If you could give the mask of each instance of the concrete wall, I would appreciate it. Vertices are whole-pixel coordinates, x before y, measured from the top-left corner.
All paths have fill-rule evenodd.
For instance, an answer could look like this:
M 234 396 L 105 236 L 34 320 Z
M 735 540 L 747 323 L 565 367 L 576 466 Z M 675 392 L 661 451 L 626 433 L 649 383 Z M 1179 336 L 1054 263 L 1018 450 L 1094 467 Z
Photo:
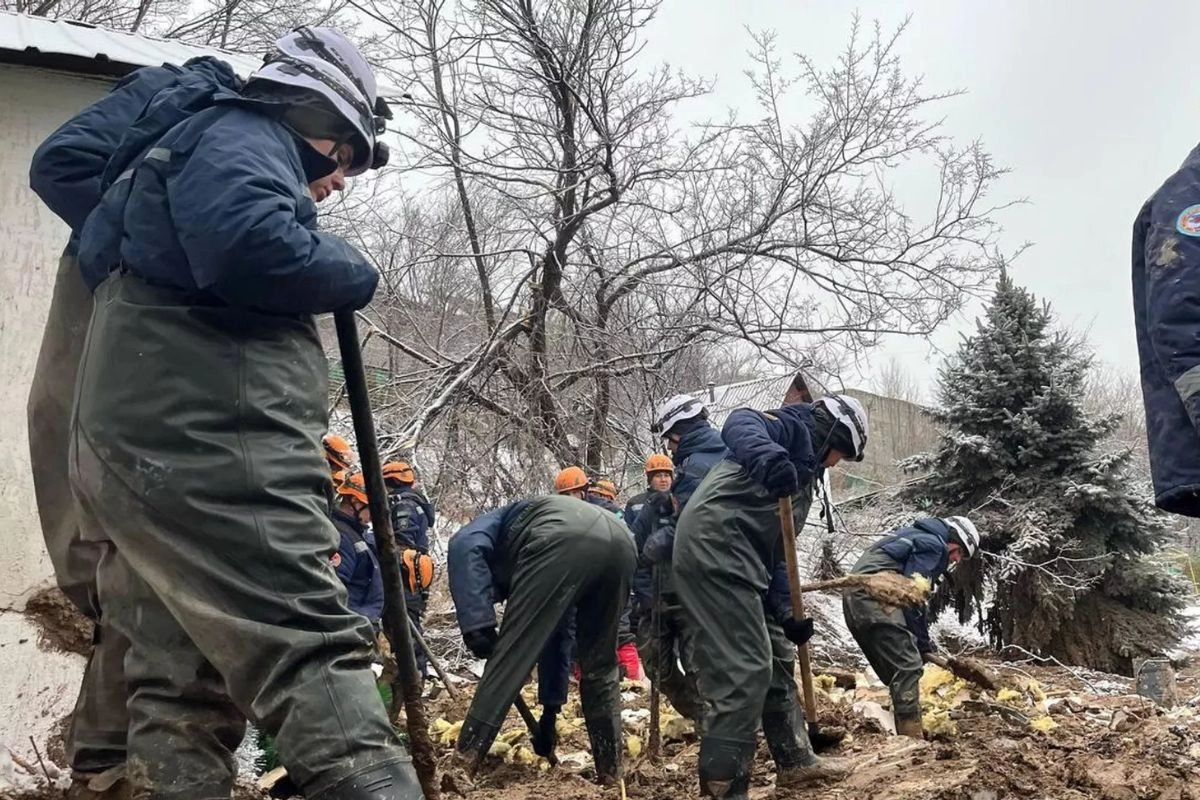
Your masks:
M 42 544 L 30 474 L 26 425 L 26 401 L 50 299 L 58 257 L 67 238 L 67 227 L 44 206 L 28 187 L 28 169 L 35 147 L 62 122 L 108 90 L 108 82 L 19 66 L 0 65 L 0 297 L 0 436 L 4 454 L 0 464 L 0 609 L 20 605 L 29 590 L 48 580 L 52 572 Z
M 938 432 L 933 422 L 920 406 L 903 400 L 885 397 L 859 390 L 850 390 L 845 393 L 859 399 L 867 410 L 870 428 L 868 444 L 863 463 L 845 462 L 833 473 L 833 488 L 841 499 L 871 490 L 893 485 L 911 476 L 903 475 L 895 465 L 897 461 L 932 449 L 937 445 Z

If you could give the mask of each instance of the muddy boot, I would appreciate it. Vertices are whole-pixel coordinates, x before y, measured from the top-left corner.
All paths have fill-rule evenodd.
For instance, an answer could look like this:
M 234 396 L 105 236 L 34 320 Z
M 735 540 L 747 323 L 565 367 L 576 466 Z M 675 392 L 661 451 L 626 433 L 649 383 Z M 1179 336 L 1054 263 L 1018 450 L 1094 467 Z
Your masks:
M 808 736 L 806 723 L 802 715 L 794 712 L 772 711 L 763 714 L 763 733 L 776 766 L 777 777 L 776 782 L 777 787 L 797 787 L 824 780 L 840 780 L 850 773 L 851 765 L 848 759 L 818 757 L 814 753 Z
M 698 767 L 701 796 L 720 800 L 748 800 L 751 767 L 756 747 L 755 742 L 739 742 L 708 737 L 702 740 Z
M 620 749 L 622 742 L 620 717 L 616 715 L 586 720 L 585 726 L 589 737 L 598 783 L 605 786 L 615 786 L 621 776 Z
M 423 794 L 413 767 L 411 760 L 405 760 L 376 765 L 346 778 L 315 795 L 305 795 L 312 800 L 422 800 Z
M 66 790 L 65 796 L 66 800 L 128 800 L 132 797 L 129 784 L 125 779 L 125 769 L 123 765 L 95 774 L 73 774 L 71 786 Z
M 499 727 L 480 721 L 473 717 L 468 716 L 465 720 L 460 732 L 455 751 L 456 758 L 462 766 L 472 772 L 477 769 L 490 749 L 499 731 Z
M 896 715 L 895 720 L 897 735 L 906 736 L 917 739 L 924 739 L 922 722 L 920 716 L 900 715 Z

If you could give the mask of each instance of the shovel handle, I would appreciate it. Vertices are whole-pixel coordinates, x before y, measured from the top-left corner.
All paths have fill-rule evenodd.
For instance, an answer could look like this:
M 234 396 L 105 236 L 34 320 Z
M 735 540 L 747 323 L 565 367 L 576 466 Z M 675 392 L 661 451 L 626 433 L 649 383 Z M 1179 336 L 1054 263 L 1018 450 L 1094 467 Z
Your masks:
M 779 513 L 785 562 L 793 617 L 798 620 L 805 618 L 796 549 L 796 536 L 791 497 L 779 498 Z M 801 683 L 807 721 L 811 724 L 816 724 L 816 702 L 809 648 L 807 643 L 796 647 L 800 671 Z

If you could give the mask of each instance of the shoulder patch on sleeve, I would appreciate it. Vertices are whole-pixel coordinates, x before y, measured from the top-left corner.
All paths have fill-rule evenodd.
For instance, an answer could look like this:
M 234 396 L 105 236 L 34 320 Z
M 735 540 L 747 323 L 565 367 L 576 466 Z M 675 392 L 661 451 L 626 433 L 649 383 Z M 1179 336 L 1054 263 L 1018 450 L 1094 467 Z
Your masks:
M 1176 222 L 1176 230 L 1183 235 L 1193 237 L 1200 237 L 1200 204 L 1194 204 L 1184 209 L 1179 215 Z

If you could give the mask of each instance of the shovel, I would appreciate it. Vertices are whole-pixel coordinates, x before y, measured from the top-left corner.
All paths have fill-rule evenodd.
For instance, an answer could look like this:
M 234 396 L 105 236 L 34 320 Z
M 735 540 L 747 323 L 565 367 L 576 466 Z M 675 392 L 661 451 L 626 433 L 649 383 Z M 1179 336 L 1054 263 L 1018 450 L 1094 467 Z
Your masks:
M 334 318 L 348 399 L 366 487 L 371 520 L 379 551 L 380 570 L 384 579 L 384 603 L 383 625 L 398 667 L 398 675 L 392 686 L 393 694 L 391 716 L 395 718 L 402 704 L 405 710 L 413 761 L 425 798 L 435 799 L 440 795 L 435 780 L 436 758 L 420 693 L 420 684 L 404 598 L 398 553 L 392 529 L 378 446 L 354 311 L 335 311 Z
M 522 695 L 518 693 L 514 701 L 514 706 L 528 729 L 531 739 L 538 735 L 539 723 Z M 483 678 L 483 668 L 473 664 L 467 668 L 478 680 Z M 558 766 L 558 760 L 553 751 L 547 759 L 551 766 Z
M 791 496 L 779 498 L 779 514 L 783 539 L 783 545 L 793 617 L 797 620 L 805 618 L 805 614 L 796 551 L 796 537 Z M 804 704 L 810 742 L 815 750 L 828 749 L 840 743 L 842 736 L 830 734 L 820 729 L 817 722 L 817 712 L 812 670 L 808 642 L 797 646 L 797 651 Z

